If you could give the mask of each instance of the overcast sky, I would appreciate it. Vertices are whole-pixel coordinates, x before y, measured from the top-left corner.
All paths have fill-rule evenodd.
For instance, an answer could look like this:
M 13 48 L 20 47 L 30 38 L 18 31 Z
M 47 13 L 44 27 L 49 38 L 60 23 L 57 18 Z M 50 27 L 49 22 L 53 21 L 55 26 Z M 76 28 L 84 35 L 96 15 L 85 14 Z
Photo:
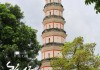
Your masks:
M 75 38 L 79 36 L 85 37 L 84 38 L 85 43 L 89 43 L 94 42 L 98 45 L 96 45 L 95 53 L 97 54 L 99 53 L 100 55 L 100 14 L 97 14 L 95 13 L 93 5 L 91 6 L 86 6 L 84 2 L 84 0 L 62 0 L 62 4 L 63 4 L 65 10 L 64 11 L 64 17 L 66 21 L 65 27 L 65 31 L 66 31 L 68 35 L 66 39 L 66 41 L 71 41 Z M 25 17 L 23 21 L 27 24 L 25 25 L 31 26 L 33 28 L 37 29 L 38 31 L 37 35 L 38 37 L 39 42 L 42 44 L 41 34 L 43 30 L 42 21 L 44 17 L 44 15 L 43 8 L 45 4 L 45 0 L 0 0 L 1 3 L 10 2 L 8 3 L 16 4 L 20 6 L 22 11 L 24 12 L 24 15 Z

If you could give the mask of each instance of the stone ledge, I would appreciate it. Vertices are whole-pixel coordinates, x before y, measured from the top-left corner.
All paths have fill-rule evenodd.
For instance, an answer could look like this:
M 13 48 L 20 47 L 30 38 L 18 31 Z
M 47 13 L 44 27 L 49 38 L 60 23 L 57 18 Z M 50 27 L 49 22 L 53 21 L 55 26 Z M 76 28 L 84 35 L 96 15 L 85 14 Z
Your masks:
M 46 13 L 47 11 L 52 10 L 60 10 L 62 13 L 64 10 L 64 8 L 63 7 L 58 5 L 58 6 L 53 5 L 49 5 L 45 7 L 43 11 Z
M 44 31 L 43 30 L 42 37 L 43 38 L 44 38 L 48 36 L 51 36 L 56 35 L 61 36 L 65 38 L 66 38 L 67 34 L 66 33 L 63 29 L 59 29 L 51 28 L 53 29 L 48 29 Z
M 50 50 L 60 50 L 58 51 L 62 50 L 62 46 L 64 45 L 60 46 L 55 46 L 43 47 L 41 50 L 41 52 L 44 52 Z
M 65 20 L 64 20 L 60 18 L 59 18 L 51 17 L 53 18 L 49 18 L 45 20 L 44 19 L 42 23 L 45 25 L 45 24 L 50 23 L 52 22 L 65 24 Z

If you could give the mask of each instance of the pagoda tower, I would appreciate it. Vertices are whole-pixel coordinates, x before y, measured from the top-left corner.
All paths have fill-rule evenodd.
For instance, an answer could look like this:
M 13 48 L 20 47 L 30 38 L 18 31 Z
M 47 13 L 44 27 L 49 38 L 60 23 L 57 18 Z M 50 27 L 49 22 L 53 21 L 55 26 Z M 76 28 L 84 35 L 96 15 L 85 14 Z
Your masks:
M 65 21 L 63 17 L 63 13 L 64 9 L 61 3 L 61 0 L 44 0 L 46 1 L 46 5 L 44 6 L 44 10 L 43 10 L 45 14 L 45 16 L 43 20 L 44 31 L 42 33 L 43 45 L 41 50 L 42 58 L 42 64 L 40 70 L 52 70 L 52 68 L 50 64 L 50 60 L 54 57 L 60 57 L 62 56 L 61 49 L 62 51 L 62 46 L 63 46 L 67 35 L 65 31 L 64 32 L 64 27 Z

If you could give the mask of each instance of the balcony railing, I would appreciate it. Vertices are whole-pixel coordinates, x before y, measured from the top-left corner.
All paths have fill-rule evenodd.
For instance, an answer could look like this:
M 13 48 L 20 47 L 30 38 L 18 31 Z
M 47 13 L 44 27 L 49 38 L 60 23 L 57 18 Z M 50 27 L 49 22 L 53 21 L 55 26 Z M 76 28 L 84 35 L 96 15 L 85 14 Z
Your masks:
M 50 18 L 56 18 L 65 20 L 62 16 L 54 15 L 48 15 L 50 16 L 46 16 L 43 20 L 43 21 Z
M 54 42 L 49 42 L 51 43 L 47 43 L 41 46 L 43 47 L 47 46 L 45 47 L 50 46 L 64 46 L 64 43 L 60 43 Z
M 63 5 L 61 3 L 51 2 L 53 3 L 49 3 L 44 6 L 44 8 L 48 6 L 54 5 L 57 6 L 61 6 L 63 9 Z
M 52 58 L 48 58 L 42 59 L 42 62 L 45 62 L 46 60 L 46 62 L 51 60 L 55 60 L 59 58 L 54 57 Z
M 50 31 L 55 31 L 64 32 L 66 35 L 66 31 L 62 30 L 64 29 L 54 28 L 49 28 L 51 29 L 47 29 L 42 32 L 42 34 Z

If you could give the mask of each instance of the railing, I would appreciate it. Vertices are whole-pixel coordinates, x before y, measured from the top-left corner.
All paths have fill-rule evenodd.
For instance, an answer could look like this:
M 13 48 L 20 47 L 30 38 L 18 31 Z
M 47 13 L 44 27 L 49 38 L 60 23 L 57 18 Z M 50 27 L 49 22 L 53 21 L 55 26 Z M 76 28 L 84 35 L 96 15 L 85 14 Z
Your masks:
M 48 62 L 46 61 L 50 62 L 50 60 L 55 60 L 59 58 L 53 57 L 50 58 L 48 58 L 42 59 L 42 63 L 43 61 L 46 62 L 44 61 Z
M 64 32 L 66 35 L 66 31 L 62 30 L 64 29 L 54 28 L 49 28 L 51 29 L 47 29 L 42 32 L 42 34 L 50 31 L 55 31 Z
M 48 15 L 50 16 L 46 16 L 43 20 L 43 21 L 50 18 L 57 18 L 60 19 L 58 18 L 65 20 L 62 16 L 54 15 Z
M 47 43 L 41 46 L 43 47 L 47 46 L 45 47 L 53 45 L 56 46 L 64 46 L 64 44 L 63 43 L 51 42 L 49 43 Z
M 52 2 L 53 3 L 49 3 L 44 6 L 44 8 L 48 6 L 55 5 L 55 6 L 59 6 L 63 7 L 64 6 L 60 3 Z

